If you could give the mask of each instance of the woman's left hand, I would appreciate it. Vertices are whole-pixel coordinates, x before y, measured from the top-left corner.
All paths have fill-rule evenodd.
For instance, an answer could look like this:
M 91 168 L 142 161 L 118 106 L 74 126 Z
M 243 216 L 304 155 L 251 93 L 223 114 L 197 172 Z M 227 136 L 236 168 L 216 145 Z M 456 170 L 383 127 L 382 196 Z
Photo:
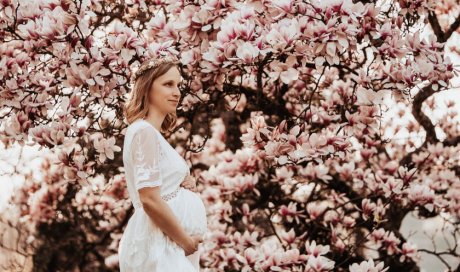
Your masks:
M 180 186 L 190 190 L 194 192 L 196 192 L 197 188 L 196 187 L 196 181 L 195 177 L 191 176 L 192 175 L 187 175 L 184 179 L 180 185 Z

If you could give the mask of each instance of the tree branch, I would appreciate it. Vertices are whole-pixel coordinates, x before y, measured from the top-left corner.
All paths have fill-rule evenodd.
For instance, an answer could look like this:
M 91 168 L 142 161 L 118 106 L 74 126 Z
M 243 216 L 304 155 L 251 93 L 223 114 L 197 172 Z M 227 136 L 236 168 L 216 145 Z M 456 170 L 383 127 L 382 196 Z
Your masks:
M 420 147 L 413 151 L 405 155 L 399 162 L 400 165 L 406 165 L 412 163 L 412 155 L 417 153 L 428 145 L 428 143 L 432 143 L 439 142 L 436 136 L 435 127 L 428 116 L 423 113 L 422 108 L 423 102 L 428 98 L 435 93 L 434 89 L 433 89 L 431 84 L 430 84 L 417 93 L 414 98 L 412 110 L 412 113 L 414 117 L 418 122 L 426 131 L 426 137 L 424 143 Z
M 446 33 L 443 31 L 440 25 L 436 15 L 434 12 L 429 12 L 428 17 L 428 19 L 435 35 L 436 35 L 438 42 L 445 43 L 457 29 L 460 25 L 460 14 L 459 14 L 454 22 L 449 28 Z

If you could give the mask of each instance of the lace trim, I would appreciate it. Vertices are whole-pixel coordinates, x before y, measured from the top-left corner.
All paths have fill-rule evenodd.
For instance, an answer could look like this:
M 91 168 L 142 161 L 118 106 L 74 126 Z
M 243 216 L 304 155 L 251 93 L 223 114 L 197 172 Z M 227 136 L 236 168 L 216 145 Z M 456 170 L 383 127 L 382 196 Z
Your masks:
M 151 165 L 147 165 L 146 161 L 145 160 L 145 155 L 143 152 L 142 148 L 138 149 L 135 149 L 134 152 L 134 166 L 136 170 L 136 173 L 138 181 L 145 181 L 153 176 L 155 176 L 159 175 L 160 170 L 158 164 Z M 140 137 L 137 137 L 137 146 L 141 148 L 142 145 Z
M 171 193 L 167 194 L 163 196 L 162 195 L 163 200 L 168 201 L 177 196 L 177 194 L 180 190 L 183 187 L 178 187 L 176 190 Z

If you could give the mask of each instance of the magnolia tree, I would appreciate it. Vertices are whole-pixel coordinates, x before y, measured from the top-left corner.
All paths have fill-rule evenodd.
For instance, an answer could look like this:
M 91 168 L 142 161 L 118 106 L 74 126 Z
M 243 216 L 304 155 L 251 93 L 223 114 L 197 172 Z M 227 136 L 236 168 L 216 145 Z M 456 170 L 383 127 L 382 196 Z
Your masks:
M 436 256 L 448 266 L 447 258 L 459 258 L 458 244 L 460 207 L 460 146 L 459 125 L 453 102 L 448 102 L 446 114 L 436 123 L 428 116 L 437 108 L 433 95 L 449 88 L 456 71 L 446 52 L 459 52 L 458 48 L 445 46 L 460 26 L 459 9 L 454 0 L 432 1 L 353 1 L 349 0 L 307 1 L 146 1 L 51 0 L 34 1 L 2 0 L 0 4 L 0 52 L 2 141 L 7 147 L 14 143 L 39 145 L 52 151 L 43 160 L 41 168 L 25 174 L 25 184 L 10 200 L 18 209 L 31 234 L 29 241 L 35 241 L 34 266 L 37 271 L 116 271 L 119 239 L 132 211 L 125 187 L 121 148 L 127 124 L 120 110 L 130 90 L 130 76 L 145 58 L 174 54 L 180 58 L 184 81 L 177 128 L 167 138 L 188 160 L 208 210 L 209 231 L 202 247 L 201 266 L 212 271 L 419 271 L 420 251 Z M 409 212 L 423 218 L 440 216 L 451 228 L 450 249 L 441 251 L 418 248 L 400 233 L 401 221 Z M 384 122 L 388 99 L 400 108 L 395 119 Z M 394 141 L 385 134 L 396 134 L 401 131 L 409 135 L 407 141 Z M 412 137 L 422 136 L 422 142 L 414 141 Z

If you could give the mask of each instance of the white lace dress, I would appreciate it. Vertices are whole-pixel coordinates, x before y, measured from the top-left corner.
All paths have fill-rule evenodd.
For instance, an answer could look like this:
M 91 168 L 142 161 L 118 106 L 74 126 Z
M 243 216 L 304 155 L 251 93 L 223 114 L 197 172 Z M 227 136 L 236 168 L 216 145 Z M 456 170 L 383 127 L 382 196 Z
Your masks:
M 123 150 L 123 160 L 125 171 L 127 187 L 135 211 L 129 220 L 121 239 L 118 247 L 120 270 L 122 272 L 134 271 L 139 272 L 194 272 L 199 270 L 200 249 L 191 255 L 185 256 L 184 250 L 157 227 L 143 209 L 139 196 L 138 189 L 146 187 L 161 186 L 161 194 L 176 216 L 188 234 L 204 234 L 207 230 L 207 222 L 204 204 L 197 194 L 180 186 L 186 175 L 191 174 L 186 162 L 154 126 L 145 120 L 139 119 L 128 126 L 125 136 Z

